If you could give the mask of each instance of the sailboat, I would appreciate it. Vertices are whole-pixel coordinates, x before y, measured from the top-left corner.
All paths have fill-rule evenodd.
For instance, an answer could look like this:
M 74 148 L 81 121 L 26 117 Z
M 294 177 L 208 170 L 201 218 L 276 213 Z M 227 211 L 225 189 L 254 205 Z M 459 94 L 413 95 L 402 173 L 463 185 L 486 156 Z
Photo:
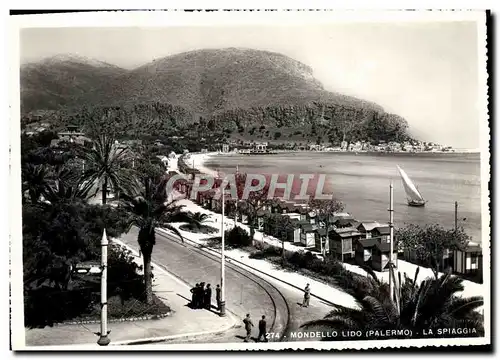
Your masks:
M 408 176 L 404 170 L 397 166 L 402 179 L 403 184 L 407 197 L 408 205 L 418 207 L 425 206 L 426 202 L 421 194 L 415 185 L 412 181 Z

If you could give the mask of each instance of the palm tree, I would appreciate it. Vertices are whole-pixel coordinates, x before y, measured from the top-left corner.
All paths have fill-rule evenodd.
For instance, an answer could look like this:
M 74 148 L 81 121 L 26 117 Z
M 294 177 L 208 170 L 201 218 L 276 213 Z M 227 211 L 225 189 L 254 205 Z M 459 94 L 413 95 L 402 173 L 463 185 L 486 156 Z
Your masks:
M 336 287 L 354 297 L 356 304 L 356 308 L 350 308 L 339 306 L 328 314 L 322 319 L 309 321 L 300 327 L 305 328 L 317 328 L 330 331 L 330 335 L 335 331 L 347 330 L 362 331 L 362 337 L 370 340 L 369 330 L 377 331 L 394 330 L 407 330 L 399 336 L 404 337 L 410 333 L 414 336 L 422 335 L 424 330 L 436 334 L 438 328 L 476 328 L 476 333 L 470 335 L 479 336 L 484 335 L 483 318 L 475 309 L 483 305 L 483 298 L 479 296 L 464 298 L 455 295 L 464 289 L 461 278 L 453 276 L 448 272 L 437 278 L 427 278 L 419 286 L 417 282 L 418 268 L 412 280 L 405 273 L 403 282 L 399 272 L 397 283 L 394 270 L 390 268 L 390 275 L 393 279 L 395 284 L 393 301 L 390 296 L 389 285 L 379 280 L 373 272 L 368 270 L 369 277 L 363 276 L 346 271 L 336 276 Z M 330 336 L 321 340 L 334 340 Z
M 41 196 L 45 192 L 46 188 L 49 183 L 51 175 L 50 169 L 45 165 L 36 165 L 31 163 L 27 163 L 22 170 L 22 184 L 23 194 L 28 193 L 31 203 L 35 204 L 39 201 Z
M 123 194 L 120 199 L 120 203 L 128 213 L 130 217 L 128 221 L 129 227 L 134 226 L 139 227 L 138 242 L 143 258 L 146 301 L 149 305 L 153 302 L 152 293 L 152 284 L 151 261 L 152 253 L 156 238 L 155 231 L 158 227 L 169 229 L 179 236 L 183 242 L 183 238 L 178 229 L 171 225 L 174 222 L 192 222 L 189 213 L 182 211 L 183 206 L 176 205 L 176 201 L 169 201 L 169 195 L 167 192 L 167 185 L 168 179 L 164 177 L 145 175 L 140 178 L 140 184 L 139 188 Z
M 110 184 L 115 192 L 124 191 L 132 182 L 131 172 L 125 169 L 129 154 L 126 148 L 117 148 L 114 138 L 103 133 L 97 136 L 94 142 L 94 147 L 87 150 L 84 154 L 84 159 L 87 169 L 84 174 L 86 180 L 93 184 L 102 184 L 102 204 L 106 204 L 107 200 L 107 191 Z
M 199 212 L 195 212 L 197 213 L 191 214 L 190 221 L 192 225 L 199 229 L 210 219 L 210 216 L 208 214 Z
M 96 195 L 98 189 L 94 188 L 92 183 L 83 179 L 69 169 L 62 168 L 54 179 L 46 184 L 43 194 L 45 200 L 52 204 L 68 201 L 82 200 L 86 202 L 91 198 Z

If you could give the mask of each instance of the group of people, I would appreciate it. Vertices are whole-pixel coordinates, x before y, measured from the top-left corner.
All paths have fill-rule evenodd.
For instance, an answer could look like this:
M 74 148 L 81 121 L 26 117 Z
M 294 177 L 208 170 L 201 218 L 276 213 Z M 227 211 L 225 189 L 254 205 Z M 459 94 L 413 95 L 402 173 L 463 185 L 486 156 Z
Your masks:
M 200 282 L 202 283 L 198 283 L 190 290 L 192 294 L 191 307 L 197 309 L 205 309 L 210 310 L 212 301 L 212 289 L 210 283 L 205 286 L 205 282 Z M 217 306 L 220 310 L 221 292 L 220 285 L 216 285 L 216 294 Z
M 262 315 L 262 317 L 258 325 L 259 333 L 257 338 L 257 342 L 260 342 L 262 337 L 264 342 L 268 342 L 266 328 L 267 328 L 267 324 L 265 319 L 265 315 Z M 250 314 L 247 314 L 245 318 L 243 320 L 244 325 L 245 323 L 246 336 L 244 342 L 248 342 L 250 340 L 252 329 L 254 325 L 251 319 Z

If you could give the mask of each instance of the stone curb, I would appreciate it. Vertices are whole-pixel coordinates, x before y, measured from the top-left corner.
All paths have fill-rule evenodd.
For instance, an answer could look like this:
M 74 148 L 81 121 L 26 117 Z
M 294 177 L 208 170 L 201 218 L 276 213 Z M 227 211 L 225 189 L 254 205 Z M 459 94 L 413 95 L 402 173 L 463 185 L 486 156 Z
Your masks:
M 235 316 L 230 312 L 226 310 L 227 316 L 231 317 L 232 321 L 229 325 L 223 328 L 216 330 L 211 330 L 202 332 L 182 334 L 163 336 L 158 337 L 128 340 L 119 341 L 115 342 L 111 342 L 110 345 L 114 346 L 133 345 L 138 345 L 152 343 L 160 342 L 173 339 L 179 339 L 200 336 L 219 333 L 225 332 L 235 327 L 237 323 Z
M 170 310 L 169 312 L 160 314 L 135 317 L 130 317 L 119 319 L 108 319 L 108 323 L 114 323 L 132 321 L 156 320 L 158 320 L 169 316 L 173 313 Z M 67 321 L 59 323 L 54 324 L 54 326 L 74 325 L 87 324 L 99 324 L 101 320 L 97 319 L 98 320 L 93 320 L 71 321 Z

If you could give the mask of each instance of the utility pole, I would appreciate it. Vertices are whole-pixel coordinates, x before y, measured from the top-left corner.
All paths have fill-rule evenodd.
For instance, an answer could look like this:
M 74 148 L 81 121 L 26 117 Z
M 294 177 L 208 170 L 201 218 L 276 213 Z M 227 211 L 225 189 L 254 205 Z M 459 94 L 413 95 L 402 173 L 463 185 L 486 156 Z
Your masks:
M 101 241 L 101 329 L 99 334 L 99 338 L 97 342 L 99 346 L 105 346 L 109 344 L 110 340 L 108 337 L 109 332 L 107 329 L 107 254 L 108 240 L 106 235 L 106 231 L 104 228 L 103 235 Z
M 225 231 L 224 222 L 225 200 L 225 196 L 223 188 L 221 184 L 220 188 L 222 193 L 222 210 L 221 233 L 221 293 L 220 312 L 220 316 L 225 316 L 225 253 L 224 255 L 225 247 Z
M 458 203 L 459 202 L 455 201 L 455 210 L 454 227 L 456 233 L 458 229 Z
M 389 222 L 390 234 L 390 246 L 389 263 L 389 267 L 390 271 L 392 270 L 393 266 L 393 261 L 394 239 L 394 234 L 393 215 L 394 211 L 393 206 L 393 184 L 391 180 L 390 187 L 390 194 L 389 198 L 390 202 L 389 212 L 390 216 Z M 389 275 L 389 279 L 390 295 L 392 301 L 394 297 L 393 290 L 394 285 L 391 274 Z

